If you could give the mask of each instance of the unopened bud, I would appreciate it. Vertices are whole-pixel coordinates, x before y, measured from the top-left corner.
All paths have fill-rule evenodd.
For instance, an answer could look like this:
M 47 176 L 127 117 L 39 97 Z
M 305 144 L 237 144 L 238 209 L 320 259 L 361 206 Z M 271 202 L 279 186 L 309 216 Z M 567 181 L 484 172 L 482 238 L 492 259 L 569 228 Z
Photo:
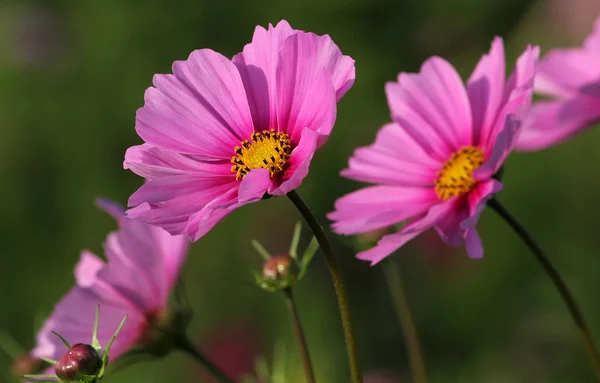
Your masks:
M 103 363 L 99 354 L 91 345 L 78 343 L 72 346 L 65 355 L 58 360 L 55 367 L 55 373 L 61 381 L 69 383 L 80 381 L 79 376 L 82 375 L 88 375 L 93 376 L 99 374 Z
M 41 359 L 34 358 L 27 354 L 25 354 L 20 356 L 15 359 L 12 365 L 12 371 L 15 376 L 21 376 L 29 374 L 36 374 L 40 372 L 43 368 L 45 363 Z
M 286 280 L 288 277 L 293 282 L 295 282 L 298 274 L 298 268 L 294 260 L 290 255 L 285 254 L 281 254 L 270 257 L 263 265 L 263 276 L 265 280 L 280 281 Z

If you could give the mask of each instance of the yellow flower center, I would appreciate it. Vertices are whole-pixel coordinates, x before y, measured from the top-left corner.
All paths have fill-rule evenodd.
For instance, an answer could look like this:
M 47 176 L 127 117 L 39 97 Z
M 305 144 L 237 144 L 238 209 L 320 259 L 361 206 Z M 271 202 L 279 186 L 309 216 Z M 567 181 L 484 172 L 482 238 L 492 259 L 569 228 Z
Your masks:
M 234 164 L 230 170 L 236 174 L 236 180 L 241 180 L 249 172 L 253 169 L 262 168 L 268 169 L 271 177 L 272 178 L 279 176 L 284 172 L 286 164 L 290 157 L 291 151 L 290 139 L 288 134 L 271 129 L 270 131 L 265 130 L 253 133 L 251 139 L 242 141 L 240 146 L 235 147 L 236 156 L 232 157 L 231 162 Z
M 456 196 L 470 192 L 474 187 L 476 183 L 472 175 L 473 171 L 483 164 L 485 159 L 483 150 L 473 146 L 465 146 L 451 156 L 444 164 L 441 170 L 437 172 L 438 177 L 435 181 L 435 190 L 439 198 L 444 201 Z

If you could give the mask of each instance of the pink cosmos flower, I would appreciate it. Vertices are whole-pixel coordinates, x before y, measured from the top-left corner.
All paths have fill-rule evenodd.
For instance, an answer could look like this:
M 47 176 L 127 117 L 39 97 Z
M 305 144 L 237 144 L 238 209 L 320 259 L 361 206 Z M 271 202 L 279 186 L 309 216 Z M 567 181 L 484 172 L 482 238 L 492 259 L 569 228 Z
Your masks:
M 146 144 L 128 148 L 123 165 L 148 181 L 130 197 L 128 216 L 159 226 L 173 234 L 185 233 L 195 242 L 228 214 L 240 206 L 260 200 L 265 195 L 281 196 L 298 187 L 306 175 L 315 150 L 323 144 L 332 130 L 336 116 L 336 103 L 352 86 L 355 76 L 354 61 L 343 54 L 328 35 L 321 36 L 292 29 L 285 20 L 274 26 L 256 28 L 252 42 L 231 60 L 209 49 L 196 50 L 185 60 L 173 63 L 173 74 L 153 76 L 153 85 L 145 94 L 145 105 L 137 111 L 136 130 Z
M 535 80 L 535 90 L 544 95 L 554 98 L 554 100 L 537 102 L 533 106 L 516 145 L 516 150 L 530 151 L 543 149 L 559 143 L 600 122 L 600 17 L 595 24 L 594 31 L 586 39 L 582 48 L 562 49 L 556 49 L 549 52 L 544 59 L 540 61 Z
M 374 144 L 355 151 L 342 175 L 355 180 L 378 184 L 354 192 L 337 200 L 334 211 L 329 216 L 337 233 L 350 235 L 396 224 L 406 220 L 411 221 L 397 233 L 385 235 L 374 248 L 359 253 L 357 257 L 375 264 L 427 229 L 434 227 L 445 242 L 457 246 L 464 242 L 469 255 L 475 259 L 483 256 L 483 248 L 475 226 L 487 200 L 502 189 L 501 183 L 493 178 L 512 149 L 523 117 L 531 104 L 534 70 L 539 53 L 538 47 L 528 47 L 518 60 L 513 74 L 505 84 L 505 59 L 502 39 L 497 38 L 492 42 L 489 54 L 483 56 L 465 86 L 452 66 L 442 58 L 432 57 L 425 62 L 418 74 L 399 73 L 398 80 L 385 86 L 393 121 L 379 130 Z
M 51 331 L 55 331 L 72 343 L 89 343 L 93 332 L 96 307 L 100 305 L 100 316 L 98 337 L 101 345 L 106 345 L 125 315 L 129 317 L 113 345 L 110 356 L 111 360 L 117 358 L 133 346 L 143 342 L 153 322 L 167 308 L 167 298 L 179 275 L 182 264 L 185 259 L 189 242 L 185 236 L 173 236 L 159 228 L 126 218 L 122 209 L 116 205 L 105 201 L 100 201 L 101 206 L 116 219 L 119 225 L 119 231 L 110 233 L 104 246 L 107 263 L 88 251 L 83 251 L 80 260 L 75 269 L 76 286 L 58 303 L 38 334 L 37 345 L 31 354 L 34 358 L 45 357 L 57 360 L 66 352 L 66 348 L 62 343 Z

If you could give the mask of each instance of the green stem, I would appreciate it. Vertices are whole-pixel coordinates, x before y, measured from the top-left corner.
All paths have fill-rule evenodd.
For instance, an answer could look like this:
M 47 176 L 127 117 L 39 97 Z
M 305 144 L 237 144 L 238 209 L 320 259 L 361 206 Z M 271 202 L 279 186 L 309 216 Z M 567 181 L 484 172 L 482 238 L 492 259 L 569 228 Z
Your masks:
M 313 368 L 309 353 L 307 340 L 301 323 L 295 299 L 291 288 L 287 287 L 283 292 L 285 297 L 286 303 L 292 324 L 300 349 L 306 381 L 308 383 L 314 383 L 316 382 Z
M 400 272 L 391 259 L 383 263 L 383 270 L 386 282 L 392 298 L 404 336 L 405 344 L 409 357 L 409 361 L 414 379 L 414 383 L 427 383 L 428 379 L 425 365 L 416 328 L 413 319 L 407 297 L 404 290 Z
M 310 209 L 296 191 L 291 191 L 287 195 L 302 215 L 313 232 L 324 254 L 331 276 L 337 298 L 349 362 L 350 374 L 352 383 L 362 383 L 362 376 L 359 363 L 358 352 L 355 341 L 352 325 L 348 295 L 343 276 L 337 257 L 323 229 L 320 225 Z
M 530 250 L 553 283 L 557 289 L 566 305 L 583 339 L 586 348 L 595 371 L 596 377 L 600 382 L 600 358 L 597 350 L 593 342 L 591 334 L 580 309 L 573 296 L 560 275 L 549 259 L 540 247 L 531 236 L 509 212 L 494 198 L 487 203 L 498 215 L 502 217 L 505 221 L 523 241 Z
M 190 341 L 186 336 L 181 336 L 176 340 L 175 347 L 181 351 L 188 354 L 195 360 L 204 368 L 220 383 L 235 383 L 234 380 L 226 376 L 226 374 L 202 354 Z

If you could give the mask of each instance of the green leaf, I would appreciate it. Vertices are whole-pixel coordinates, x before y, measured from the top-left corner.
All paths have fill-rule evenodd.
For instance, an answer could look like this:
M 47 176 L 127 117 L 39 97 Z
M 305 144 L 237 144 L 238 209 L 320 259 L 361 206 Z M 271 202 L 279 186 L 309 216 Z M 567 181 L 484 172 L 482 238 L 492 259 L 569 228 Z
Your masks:
M 93 375 L 88 375 L 78 374 L 77 376 L 80 381 L 80 383 L 93 383 L 97 381 L 98 377 L 99 376 Z
M 265 261 L 269 260 L 270 257 L 271 259 L 271 254 L 257 241 L 256 240 L 252 240 L 251 244 L 259 254 L 263 257 Z
M 294 231 L 291 244 L 290 245 L 289 254 L 296 262 L 297 260 L 297 251 L 301 233 L 301 227 L 302 229 L 301 222 L 297 221 L 294 228 Z

